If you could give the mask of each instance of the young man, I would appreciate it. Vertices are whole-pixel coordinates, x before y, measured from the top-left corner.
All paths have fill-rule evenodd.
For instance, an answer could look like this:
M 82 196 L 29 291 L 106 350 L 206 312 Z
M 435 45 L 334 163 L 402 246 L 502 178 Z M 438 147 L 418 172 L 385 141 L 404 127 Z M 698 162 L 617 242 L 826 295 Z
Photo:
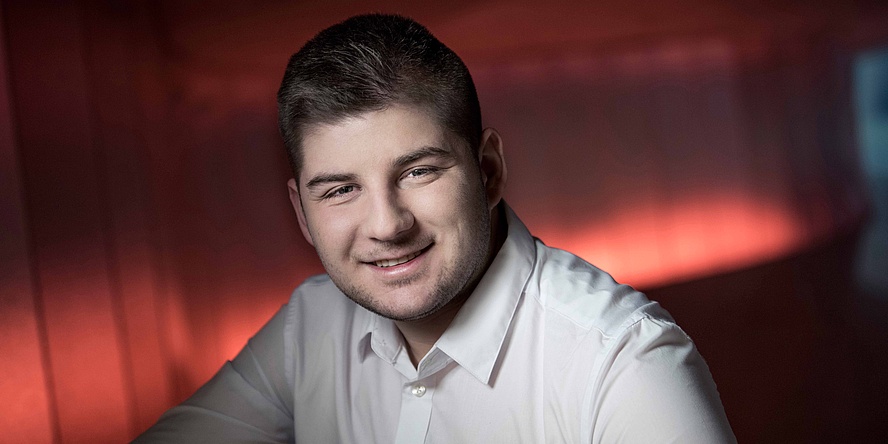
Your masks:
M 242 352 L 189 400 L 168 412 L 136 442 L 338 442 L 377 443 L 652 442 L 715 443 L 734 441 L 712 378 L 692 342 L 658 305 L 570 253 L 547 247 L 533 237 L 502 199 L 506 173 L 501 139 L 494 129 L 482 129 L 478 101 L 469 73 L 459 58 L 417 23 L 399 16 L 357 16 L 321 32 L 290 59 L 278 97 L 281 129 L 294 171 L 288 190 L 304 236 L 315 247 L 328 275 L 312 277 L 295 291 L 289 303 L 251 340 Z

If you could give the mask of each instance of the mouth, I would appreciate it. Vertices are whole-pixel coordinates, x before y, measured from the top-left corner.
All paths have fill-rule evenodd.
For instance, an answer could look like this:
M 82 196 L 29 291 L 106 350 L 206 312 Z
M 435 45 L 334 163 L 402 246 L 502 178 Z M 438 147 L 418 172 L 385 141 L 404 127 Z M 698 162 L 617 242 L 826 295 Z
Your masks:
M 412 260 L 426 251 L 430 247 L 427 247 L 420 250 L 406 255 L 398 258 L 389 259 L 385 259 L 371 262 L 376 266 L 382 268 L 387 268 L 403 264 L 408 262 Z

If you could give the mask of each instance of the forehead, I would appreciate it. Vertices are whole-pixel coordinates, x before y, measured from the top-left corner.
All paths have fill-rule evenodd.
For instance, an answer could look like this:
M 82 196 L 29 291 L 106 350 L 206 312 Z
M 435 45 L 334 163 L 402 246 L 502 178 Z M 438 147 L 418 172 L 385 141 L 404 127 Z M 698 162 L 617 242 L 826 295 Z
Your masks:
M 391 160 L 408 152 L 425 147 L 433 147 L 449 150 L 457 150 L 462 144 L 459 138 L 446 129 L 432 113 L 420 107 L 404 105 L 394 105 L 379 111 L 372 111 L 329 124 L 317 124 L 306 129 L 302 142 L 302 165 L 299 183 L 304 184 L 306 179 L 321 173 L 343 173 L 354 174 L 363 170 L 385 168 Z

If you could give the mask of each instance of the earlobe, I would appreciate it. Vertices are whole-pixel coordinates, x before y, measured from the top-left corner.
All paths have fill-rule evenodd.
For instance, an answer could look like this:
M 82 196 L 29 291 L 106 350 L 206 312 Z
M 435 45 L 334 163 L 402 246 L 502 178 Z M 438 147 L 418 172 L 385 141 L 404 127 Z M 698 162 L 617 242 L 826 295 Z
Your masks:
M 507 171 L 503 154 L 503 147 L 502 140 L 496 130 L 492 128 L 488 128 L 483 131 L 481 139 L 481 144 L 479 148 L 479 163 L 486 193 L 489 210 L 492 210 L 501 200 L 505 187 L 507 175 Z
M 299 193 L 298 186 L 295 179 L 290 178 L 287 183 L 289 196 L 292 206 L 296 214 L 300 229 L 305 239 L 310 245 L 315 246 L 307 224 Z

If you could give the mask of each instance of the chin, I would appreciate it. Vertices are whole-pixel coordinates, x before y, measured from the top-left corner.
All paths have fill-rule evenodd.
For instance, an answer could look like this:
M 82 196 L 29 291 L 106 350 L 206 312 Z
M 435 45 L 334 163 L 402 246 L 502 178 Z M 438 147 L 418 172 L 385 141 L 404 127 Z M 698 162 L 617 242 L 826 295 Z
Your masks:
M 382 316 L 386 317 L 395 321 L 407 322 L 420 321 L 429 317 L 440 311 L 443 306 L 436 305 L 431 307 L 425 307 L 421 309 L 405 310 L 398 313 L 389 313 L 389 315 L 382 314 Z
M 446 269 L 440 272 L 441 278 L 433 281 L 422 278 L 400 282 L 396 287 L 377 287 L 371 282 L 359 282 L 340 274 L 329 274 L 332 280 L 342 292 L 360 306 L 383 317 L 397 321 L 419 321 L 429 317 L 446 307 L 469 289 L 474 276 L 468 271 L 477 269 L 477 267 L 468 267 L 460 269 Z
M 418 321 L 432 315 L 445 306 L 447 301 L 429 301 L 417 306 L 405 306 L 401 305 L 397 306 L 381 303 L 378 301 L 369 302 L 365 300 L 360 300 L 352 298 L 354 301 L 368 310 L 386 318 L 396 321 Z
M 386 318 L 396 321 L 418 321 L 432 315 L 442 309 L 455 297 L 451 294 L 436 294 L 427 290 L 420 292 L 425 293 L 425 298 L 410 300 L 408 296 L 398 291 L 381 296 L 369 294 L 361 289 L 339 287 L 341 291 L 353 301 L 367 310 Z M 408 293 L 416 294 L 421 291 L 415 290 Z

